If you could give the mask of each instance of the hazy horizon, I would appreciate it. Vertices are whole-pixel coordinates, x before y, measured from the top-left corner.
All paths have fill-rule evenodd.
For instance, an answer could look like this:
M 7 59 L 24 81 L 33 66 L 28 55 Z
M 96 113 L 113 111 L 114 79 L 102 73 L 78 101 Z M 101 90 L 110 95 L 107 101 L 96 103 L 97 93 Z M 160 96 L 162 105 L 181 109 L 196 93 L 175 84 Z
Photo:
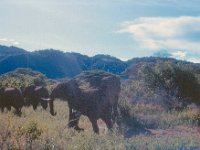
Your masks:
M 1 26 L 0 31 L 0 44 L 9 46 L 12 45 L 31 51 L 35 50 L 52 48 L 69 52 L 76 52 L 90 56 L 98 54 L 107 54 L 125 60 L 135 57 L 151 56 L 158 52 L 168 53 L 171 57 L 198 63 L 200 63 L 200 26 L 199 0 L 193 0 L 189 1 L 185 0 L 126 0 L 118 1 L 120 0 L 101 1 L 77 0 L 73 1 L 65 0 L 1 0 L 0 11 L 0 22 Z

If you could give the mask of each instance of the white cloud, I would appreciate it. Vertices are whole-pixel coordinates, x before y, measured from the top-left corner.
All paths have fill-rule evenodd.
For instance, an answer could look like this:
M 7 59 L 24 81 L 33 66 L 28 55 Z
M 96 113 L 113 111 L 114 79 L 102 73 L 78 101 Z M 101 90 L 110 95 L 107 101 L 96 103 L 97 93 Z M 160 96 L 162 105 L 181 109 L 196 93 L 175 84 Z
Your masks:
M 173 49 L 190 50 L 194 52 L 199 52 L 200 48 L 200 16 L 195 17 L 191 16 L 183 16 L 179 17 L 143 17 L 130 21 L 123 22 L 121 29 L 116 33 L 127 33 L 131 35 L 134 41 L 138 43 L 139 44 L 139 48 L 152 50 L 167 49 Z
M 124 57 L 120 57 L 119 56 L 120 60 L 125 61 L 127 61 L 131 58 Z
M 165 57 L 173 58 L 181 60 L 186 60 L 190 62 L 196 63 L 200 63 L 200 54 L 197 54 L 184 51 L 179 51 L 181 50 L 177 51 L 174 51 L 170 52 L 166 50 L 160 50 L 156 52 L 155 51 L 154 56 L 163 57 L 167 58 Z
M 176 58 L 179 57 L 177 58 L 182 58 L 182 59 L 186 57 L 187 53 L 182 51 L 176 51 L 178 52 L 174 52 L 173 51 L 172 56 Z
M 192 57 L 188 59 L 188 61 L 196 63 L 200 63 L 200 58 L 194 57 Z
M 190 7 L 194 8 L 198 7 L 199 1 L 200 0 L 188 0 L 190 1 L 186 0 L 136 0 L 133 2 L 137 1 L 135 2 L 145 5 L 157 5 L 161 6 L 165 5 L 172 6 L 179 6 L 180 9 L 180 6 L 184 7 L 188 8 L 186 7 L 192 8 Z
M 4 38 L 0 38 L 0 44 L 4 44 L 8 45 L 6 44 L 11 45 L 17 45 L 21 44 L 17 41 L 13 39 Z

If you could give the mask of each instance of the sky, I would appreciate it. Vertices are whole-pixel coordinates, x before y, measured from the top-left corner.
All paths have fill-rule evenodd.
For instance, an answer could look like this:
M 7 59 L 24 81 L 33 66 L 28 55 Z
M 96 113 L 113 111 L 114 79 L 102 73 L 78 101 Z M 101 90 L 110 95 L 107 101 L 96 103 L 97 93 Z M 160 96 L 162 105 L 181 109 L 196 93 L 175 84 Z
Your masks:
M 171 57 L 190 61 L 200 63 L 200 0 L 100 0 L 15 0 L 0 0 L 0 45 L 11 45 L 23 48 L 30 51 L 51 48 L 61 50 L 68 52 L 77 52 L 91 56 L 98 54 L 108 54 L 119 58 L 125 60 L 135 57 L 151 56 L 158 52 L 168 52 Z

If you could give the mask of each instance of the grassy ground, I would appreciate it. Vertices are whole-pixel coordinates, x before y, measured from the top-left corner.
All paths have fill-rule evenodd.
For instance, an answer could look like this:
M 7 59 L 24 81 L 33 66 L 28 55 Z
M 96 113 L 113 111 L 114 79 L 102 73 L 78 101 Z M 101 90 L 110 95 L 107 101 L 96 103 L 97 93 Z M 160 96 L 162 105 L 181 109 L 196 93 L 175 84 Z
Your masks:
M 100 119 L 98 122 L 100 129 L 100 135 L 93 134 L 91 125 L 89 121 L 86 117 L 81 117 L 80 123 L 80 127 L 84 128 L 85 132 L 78 133 L 72 129 L 67 129 L 68 115 L 67 103 L 60 101 L 55 101 L 55 110 L 57 111 L 57 115 L 53 117 L 47 111 L 43 111 L 40 107 L 35 113 L 31 108 L 23 108 L 21 117 L 16 116 L 13 112 L 8 112 L 0 113 L 0 150 L 15 149 L 38 149 L 36 150 L 45 149 L 73 149 L 77 150 L 100 149 L 133 150 L 131 149 L 142 150 L 167 150 L 200 149 L 200 132 L 196 120 L 199 109 L 196 107 L 191 107 L 181 111 L 172 110 L 167 112 L 157 106 L 145 105 L 133 105 L 135 106 L 128 105 L 127 109 L 129 116 L 121 120 L 124 122 L 120 131 L 116 129 L 112 132 L 107 131 L 105 124 Z

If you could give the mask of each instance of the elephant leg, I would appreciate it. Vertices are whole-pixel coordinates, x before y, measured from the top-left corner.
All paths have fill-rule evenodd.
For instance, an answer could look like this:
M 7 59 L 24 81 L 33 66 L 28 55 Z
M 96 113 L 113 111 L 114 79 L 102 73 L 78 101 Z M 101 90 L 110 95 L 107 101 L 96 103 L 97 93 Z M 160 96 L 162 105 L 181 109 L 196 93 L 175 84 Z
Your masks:
M 33 103 L 32 105 L 34 110 L 36 110 L 38 106 L 38 103 Z
M 14 108 L 16 109 L 16 113 L 17 115 L 21 115 L 21 108 Z
M 102 119 L 105 123 L 106 125 L 109 130 L 113 128 L 113 123 L 111 117 L 105 116 L 103 117 L 102 118 Z
M 69 128 L 73 127 L 77 130 L 82 130 L 82 129 L 78 127 L 78 123 L 80 118 L 80 114 L 78 114 L 78 112 L 70 108 L 69 109 L 69 120 L 68 127 L 71 127 Z
M 6 106 L 7 110 L 10 111 L 11 111 L 11 106 Z
M 77 124 L 74 128 L 75 130 L 79 132 L 84 131 L 84 129 L 79 127 Z
M 39 100 L 38 99 L 34 97 L 35 98 L 31 99 L 31 103 L 33 107 L 33 110 L 36 110 L 38 106 L 39 102 Z
M 93 130 L 96 134 L 99 134 L 99 130 L 97 122 L 97 119 L 89 118 L 89 120 L 90 120 L 92 124 Z
M 4 107 L 1 107 L 1 111 L 3 114 L 4 111 Z
M 69 108 L 69 120 L 68 127 L 70 128 L 74 126 L 72 122 L 73 117 L 72 116 L 72 108 Z
M 72 108 L 69 108 L 69 120 L 68 127 L 71 128 L 75 126 L 75 122 L 74 119 L 73 114 L 72 110 L 73 112 Z
M 109 130 L 112 128 L 113 128 L 112 114 L 112 109 L 113 108 L 109 107 L 107 109 L 103 114 L 101 118 L 106 124 L 106 125 Z
M 48 105 L 47 106 L 47 101 L 40 99 L 40 102 L 43 109 L 46 110 Z
M 118 104 L 116 103 L 112 108 L 113 113 L 112 114 L 112 118 L 113 122 L 117 124 L 118 126 L 122 126 L 121 125 L 120 115 L 118 109 Z
M 74 118 L 74 129 L 78 131 L 78 132 L 83 131 L 84 131 L 84 129 L 79 127 L 78 124 L 80 119 L 81 113 L 79 111 L 73 110 L 72 113 L 72 118 Z
M 114 104 L 112 107 L 112 119 L 115 121 L 117 114 L 117 112 L 116 108 L 117 108 Z
M 33 110 L 36 110 L 37 108 L 37 106 L 33 105 Z

